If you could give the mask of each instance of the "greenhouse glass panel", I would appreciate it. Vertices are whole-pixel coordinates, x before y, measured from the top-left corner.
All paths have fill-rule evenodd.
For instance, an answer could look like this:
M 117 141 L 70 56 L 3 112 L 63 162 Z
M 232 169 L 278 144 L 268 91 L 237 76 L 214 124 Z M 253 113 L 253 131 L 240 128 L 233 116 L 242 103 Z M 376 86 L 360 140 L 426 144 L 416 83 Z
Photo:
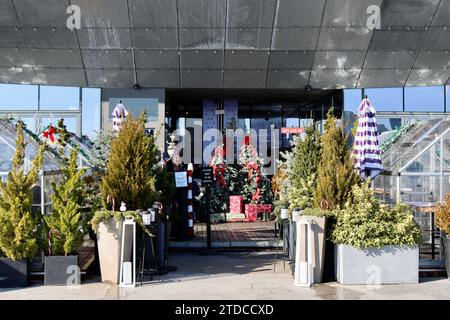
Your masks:
M 449 172 L 450 174 L 450 132 L 443 137 L 442 145 L 443 151 L 442 153 L 443 155 L 443 171 L 445 172 Z
M 422 203 L 435 202 L 439 201 L 439 197 L 440 193 L 439 189 L 440 183 L 440 176 L 408 176 L 400 176 L 400 191 L 401 201 L 407 203 Z
M 383 163 L 385 168 L 391 171 L 401 171 L 409 167 L 411 159 L 415 158 L 420 153 L 430 146 L 441 135 L 450 128 L 450 121 L 445 119 L 431 119 L 433 120 L 423 121 L 416 123 L 411 123 L 408 127 L 404 126 L 404 134 L 399 137 L 391 147 L 383 153 Z
M 436 143 L 431 145 L 427 150 L 410 164 L 405 170 L 405 172 L 410 172 L 431 173 L 435 173 L 440 171 L 440 159 L 441 155 L 440 144 Z
M 0 136 L 3 142 L 15 150 L 17 135 L 16 128 L 14 123 L 6 119 L 0 119 Z M 40 142 L 31 135 L 29 131 L 24 130 L 24 139 L 26 143 L 25 154 L 25 170 L 27 171 L 33 159 L 37 156 L 40 146 Z M 50 152 L 45 152 L 42 167 L 43 171 L 59 170 L 60 166 L 60 162 L 55 155 Z

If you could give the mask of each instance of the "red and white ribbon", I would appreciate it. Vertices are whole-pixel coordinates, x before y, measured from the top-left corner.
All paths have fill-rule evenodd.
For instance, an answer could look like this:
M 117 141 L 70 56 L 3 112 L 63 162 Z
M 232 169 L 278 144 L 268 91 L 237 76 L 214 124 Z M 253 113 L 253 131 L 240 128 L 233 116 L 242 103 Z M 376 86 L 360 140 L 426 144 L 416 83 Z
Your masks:
M 188 237 L 193 237 L 194 235 L 194 227 L 193 229 L 194 224 L 193 199 L 192 185 L 193 179 L 193 165 L 194 164 L 190 163 L 188 164 L 187 173 L 188 185 L 187 200 L 188 222 Z

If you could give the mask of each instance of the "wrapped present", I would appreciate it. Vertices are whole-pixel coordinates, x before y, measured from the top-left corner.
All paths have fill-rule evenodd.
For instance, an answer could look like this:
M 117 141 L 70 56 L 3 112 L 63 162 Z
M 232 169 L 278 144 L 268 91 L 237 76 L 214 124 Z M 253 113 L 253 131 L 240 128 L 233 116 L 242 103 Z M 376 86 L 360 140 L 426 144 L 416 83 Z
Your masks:
M 256 222 L 257 220 L 257 213 L 255 212 L 245 213 L 246 218 L 245 220 L 249 222 Z
M 229 222 L 241 222 L 245 220 L 246 218 L 245 214 L 241 213 L 227 213 L 226 216 L 226 221 Z
M 252 222 L 256 221 L 256 220 L 258 213 L 268 213 L 272 212 L 272 205 L 270 204 L 245 204 L 245 209 L 246 221 Z
M 272 205 L 270 204 L 259 204 L 258 207 L 258 211 L 261 212 L 269 213 L 272 212 Z
M 243 203 L 243 196 L 231 196 L 229 197 L 230 209 L 230 213 L 242 213 Z

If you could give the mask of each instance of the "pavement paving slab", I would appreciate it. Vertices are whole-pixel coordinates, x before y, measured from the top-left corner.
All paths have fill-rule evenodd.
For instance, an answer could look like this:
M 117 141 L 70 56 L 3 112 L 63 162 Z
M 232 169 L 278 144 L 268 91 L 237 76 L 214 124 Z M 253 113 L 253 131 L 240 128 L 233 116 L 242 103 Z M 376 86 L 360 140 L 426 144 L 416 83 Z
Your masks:
M 177 267 L 177 270 L 152 281 L 144 281 L 143 285 L 132 288 L 120 288 L 116 285 L 105 284 L 100 282 L 100 278 L 96 277 L 85 281 L 78 287 L 45 286 L 41 284 L 34 284 L 30 287 L 17 289 L 0 289 L 0 299 L 35 300 L 45 299 L 56 300 L 62 299 L 71 300 L 115 300 L 119 299 L 152 300 L 160 299 L 167 300 L 203 300 L 207 299 L 218 300 L 257 300 L 261 299 L 276 300 L 363 299 L 371 300 L 444 299 L 450 299 L 450 281 L 446 278 L 421 278 L 419 284 L 370 286 L 362 285 L 345 286 L 336 282 L 332 282 L 315 285 L 311 288 L 295 287 L 291 272 L 287 263 L 284 270 L 282 260 L 278 259 L 276 267 L 274 272 L 274 263 L 275 251 L 270 250 L 262 251 L 248 251 L 222 252 L 218 255 L 208 256 L 203 256 L 193 252 L 178 252 L 170 254 L 168 263 Z

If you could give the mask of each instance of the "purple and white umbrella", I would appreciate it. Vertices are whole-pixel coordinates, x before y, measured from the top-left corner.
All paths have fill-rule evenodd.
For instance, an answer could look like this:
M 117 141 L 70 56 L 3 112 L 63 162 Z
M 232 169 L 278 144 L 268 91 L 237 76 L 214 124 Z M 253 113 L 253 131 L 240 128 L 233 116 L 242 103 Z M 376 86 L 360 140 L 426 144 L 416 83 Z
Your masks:
M 376 111 L 369 99 L 366 96 L 362 101 L 358 108 L 358 116 L 359 116 L 354 145 L 353 153 L 355 157 L 355 167 L 359 172 L 361 178 L 365 179 L 370 177 L 372 179 L 380 173 L 383 169 L 382 165 L 378 140 L 378 135 L 376 117 Z

